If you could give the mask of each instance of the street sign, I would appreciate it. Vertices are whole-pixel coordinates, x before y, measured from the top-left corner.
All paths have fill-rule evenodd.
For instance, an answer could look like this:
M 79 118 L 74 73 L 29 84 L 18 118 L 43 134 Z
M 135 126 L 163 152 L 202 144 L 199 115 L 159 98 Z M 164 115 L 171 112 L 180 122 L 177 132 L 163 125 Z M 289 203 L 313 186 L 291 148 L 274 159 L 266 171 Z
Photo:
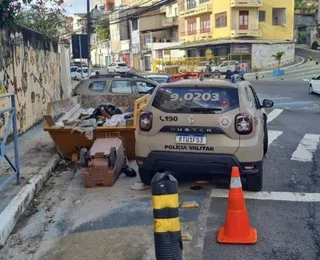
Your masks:
M 72 34 L 72 55 L 73 59 L 87 59 L 88 57 L 88 38 L 87 34 Z
M 211 49 L 207 49 L 205 53 L 207 59 L 209 60 L 213 58 L 212 50 Z

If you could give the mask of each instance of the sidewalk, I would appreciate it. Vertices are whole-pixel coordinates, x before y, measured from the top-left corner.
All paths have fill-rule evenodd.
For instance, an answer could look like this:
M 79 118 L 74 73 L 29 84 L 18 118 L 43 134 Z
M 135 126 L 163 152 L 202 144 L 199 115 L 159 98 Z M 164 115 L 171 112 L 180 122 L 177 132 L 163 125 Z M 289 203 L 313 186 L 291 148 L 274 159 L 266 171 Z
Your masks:
M 54 145 L 48 133 L 43 131 L 43 122 L 19 137 L 19 141 L 18 145 L 20 160 L 20 166 L 21 184 L 17 186 L 15 177 L 0 193 L 0 248 L 1 248 L 12 231 L 15 225 L 36 193 L 41 189 L 43 184 L 49 177 L 51 173 L 59 162 L 60 158 Z M 9 165 L 5 160 L 0 160 L 0 178 L 7 176 L 13 172 Z M 14 157 L 13 142 L 12 142 L 6 146 L 7 154 L 10 159 Z

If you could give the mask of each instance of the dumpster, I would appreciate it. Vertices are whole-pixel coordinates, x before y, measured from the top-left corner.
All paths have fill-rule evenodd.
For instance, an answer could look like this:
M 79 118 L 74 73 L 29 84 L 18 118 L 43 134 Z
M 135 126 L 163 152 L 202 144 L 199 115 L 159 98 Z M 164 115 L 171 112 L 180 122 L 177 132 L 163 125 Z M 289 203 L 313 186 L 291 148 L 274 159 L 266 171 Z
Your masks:
M 60 154 L 63 158 L 72 159 L 76 156 L 79 158 L 80 151 L 83 147 L 89 149 L 97 138 L 120 137 L 124 140 L 125 152 L 128 159 L 135 159 L 135 131 L 139 114 L 145 108 L 151 95 L 105 95 L 97 96 L 84 94 L 73 97 L 49 102 L 44 117 L 44 131 L 48 132 Z M 125 125 L 91 126 L 79 127 L 80 117 L 87 116 L 102 104 L 106 104 L 114 106 L 122 111 L 126 111 L 130 107 L 134 109 L 131 113 L 131 118 L 125 121 Z

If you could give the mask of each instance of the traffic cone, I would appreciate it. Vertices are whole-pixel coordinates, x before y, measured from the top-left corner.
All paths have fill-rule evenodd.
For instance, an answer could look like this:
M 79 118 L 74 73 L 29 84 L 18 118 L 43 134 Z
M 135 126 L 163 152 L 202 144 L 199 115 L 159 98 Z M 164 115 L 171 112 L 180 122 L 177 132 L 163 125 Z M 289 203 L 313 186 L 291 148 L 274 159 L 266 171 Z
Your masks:
M 224 227 L 220 227 L 218 234 L 217 241 L 221 243 L 236 244 L 253 244 L 257 242 L 257 230 L 250 227 L 248 215 L 246 208 L 241 182 L 240 175 L 238 167 L 232 167 L 231 179 L 228 200 L 228 204 L 225 225 Z

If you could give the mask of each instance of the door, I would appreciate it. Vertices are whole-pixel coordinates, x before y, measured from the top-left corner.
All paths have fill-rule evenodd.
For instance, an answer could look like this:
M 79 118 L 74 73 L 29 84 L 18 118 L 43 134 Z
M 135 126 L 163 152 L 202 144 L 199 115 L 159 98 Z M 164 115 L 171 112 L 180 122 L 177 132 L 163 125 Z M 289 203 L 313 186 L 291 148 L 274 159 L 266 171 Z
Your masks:
M 319 75 L 316 79 L 315 81 L 314 79 L 314 84 L 312 84 L 313 87 L 313 91 L 317 93 L 320 93 L 320 77 Z
M 239 29 L 242 30 L 248 30 L 248 25 L 249 11 L 239 11 Z

